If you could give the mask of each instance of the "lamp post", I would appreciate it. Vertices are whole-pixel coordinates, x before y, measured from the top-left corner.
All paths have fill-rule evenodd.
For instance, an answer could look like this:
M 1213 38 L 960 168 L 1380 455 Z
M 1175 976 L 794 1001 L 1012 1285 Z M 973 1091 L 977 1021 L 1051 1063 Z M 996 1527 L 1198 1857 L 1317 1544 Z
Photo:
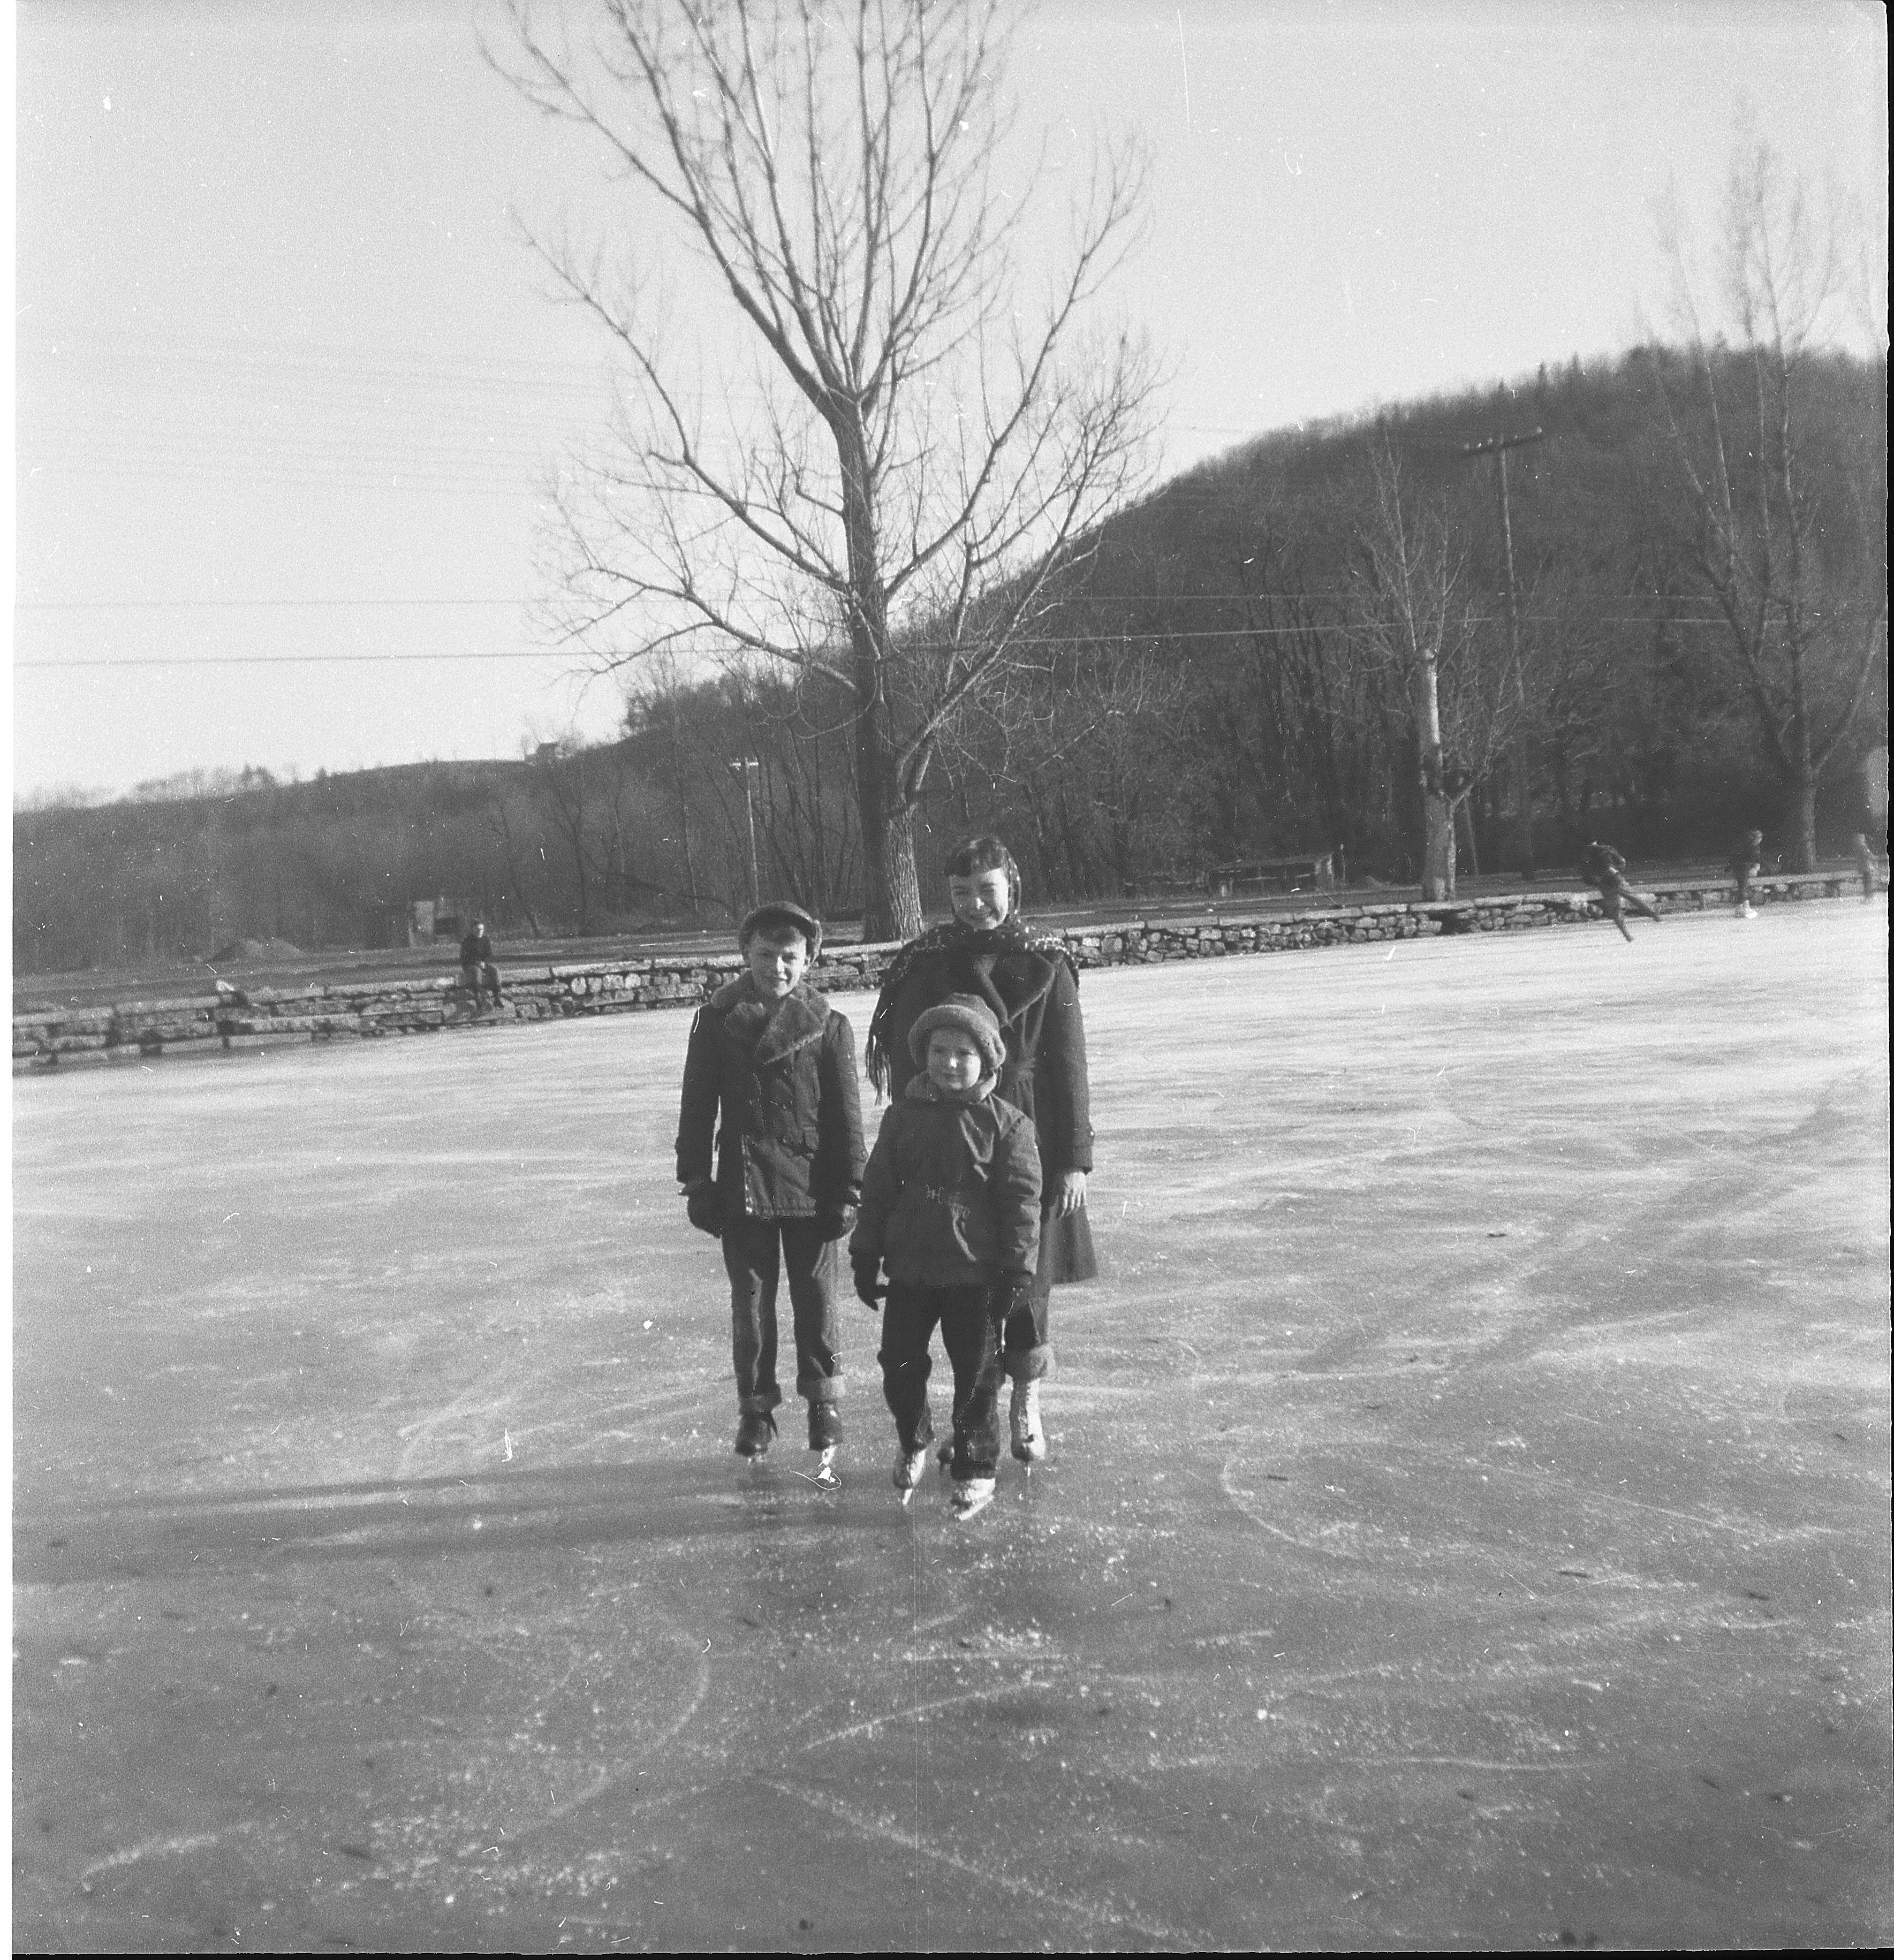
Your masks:
M 1520 826 L 1519 842 L 1523 870 L 1529 878 L 1536 869 L 1525 679 L 1520 654 L 1514 568 L 1506 457 L 1507 450 L 1545 440 L 1542 428 L 1529 432 L 1495 437 L 1482 442 L 1463 446 L 1459 453 L 1466 458 L 1490 453 L 1495 457 L 1505 572 L 1505 602 L 1509 654 L 1515 674 L 1520 717 L 1514 747 L 1514 772 L 1517 778 Z
M 748 834 L 750 899 L 753 908 L 760 902 L 754 805 L 753 778 L 752 772 L 760 769 L 759 759 L 753 756 L 731 762 L 726 765 L 734 772 L 740 772 L 743 783 Z

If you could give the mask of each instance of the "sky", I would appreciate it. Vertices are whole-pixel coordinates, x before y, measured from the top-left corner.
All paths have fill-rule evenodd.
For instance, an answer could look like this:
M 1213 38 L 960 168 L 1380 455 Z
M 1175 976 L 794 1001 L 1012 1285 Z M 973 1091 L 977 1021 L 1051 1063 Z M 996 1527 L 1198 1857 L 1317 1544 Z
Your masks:
M 21 0 L 15 11 L 14 788 L 16 801 L 69 791 L 100 795 L 190 770 L 262 765 L 284 777 L 438 758 L 517 756 L 524 742 L 610 731 L 619 699 L 543 625 L 546 485 L 609 412 L 610 353 L 585 317 L 553 299 L 520 224 L 613 237 L 667 265 L 657 219 L 606 184 L 600 155 L 575 132 L 535 116 L 482 58 L 497 14 L 479 0 Z M 1106 304 L 1149 334 L 1169 365 L 1160 425 L 1167 473 L 1281 426 L 1533 372 L 1541 361 L 1616 352 L 1663 313 L 1654 204 L 1669 189 L 1708 227 L 1738 128 L 1765 136 L 1791 168 L 1861 199 L 1872 236 L 1886 235 L 1886 30 L 1878 0 L 1046 0 L 1021 28 L 1011 75 L 1020 103 L 1015 170 L 1044 142 L 1052 212 L 1027 247 L 1052 249 L 1059 196 L 1098 135 L 1135 134 L 1151 160 L 1149 225 Z M 671 328 L 723 358 L 723 329 L 686 283 Z

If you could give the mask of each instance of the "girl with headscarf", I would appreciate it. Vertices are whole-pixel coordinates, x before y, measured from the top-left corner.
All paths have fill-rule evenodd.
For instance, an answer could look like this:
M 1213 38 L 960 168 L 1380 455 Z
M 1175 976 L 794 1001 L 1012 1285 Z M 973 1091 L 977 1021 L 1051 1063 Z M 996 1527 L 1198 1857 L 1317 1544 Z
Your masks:
M 1093 1163 L 1085 1043 L 1076 968 L 1062 939 L 1033 932 L 1020 916 L 1020 874 L 1010 851 L 998 838 L 982 835 L 958 843 L 945 860 L 953 918 L 925 931 L 900 949 L 885 974 L 867 1039 L 867 1073 L 877 1090 L 898 1099 L 915 1068 L 908 1038 L 918 1018 L 954 995 L 971 995 L 986 1002 L 1001 1026 L 1005 1053 L 994 1093 L 1032 1118 L 1038 1134 L 1042 1176 L 1042 1214 L 1036 1283 L 1030 1297 L 1008 1316 L 1002 1335 L 1001 1366 L 1011 1381 L 1011 1452 L 1025 1464 L 1043 1460 L 1047 1451 L 1037 1387 L 1052 1363 L 1049 1320 L 1052 1287 L 1095 1278 L 1097 1270 L 1086 1207 L 1087 1179 Z

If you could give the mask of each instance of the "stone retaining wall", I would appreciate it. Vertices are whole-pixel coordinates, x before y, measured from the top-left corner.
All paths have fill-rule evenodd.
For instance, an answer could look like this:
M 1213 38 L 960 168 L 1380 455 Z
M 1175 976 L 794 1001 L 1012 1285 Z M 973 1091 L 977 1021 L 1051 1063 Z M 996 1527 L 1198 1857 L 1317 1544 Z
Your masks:
M 477 1010 L 454 975 L 282 990 L 242 990 L 221 982 L 216 991 L 171 1001 L 127 1001 L 103 1007 L 14 1016 L 14 1071 L 58 1070 L 255 1048 L 696 1004 L 742 969 L 735 952 L 717 956 L 636 958 L 540 967 L 508 960 L 501 969 L 507 1000 L 500 1009 Z M 1592 892 L 1517 894 L 1444 902 L 1335 903 L 1297 912 L 1245 915 L 1240 905 L 1195 917 L 1122 921 L 1071 930 L 1063 934 L 1081 968 L 1186 959 L 1415 937 L 1523 929 L 1602 919 L 1602 905 Z M 826 991 L 861 991 L 876 988 L 896 945 L 835 946 L 810 970 L 812 983 Z M 1770 878 L 1751 887 L 1758 904 L 1859 895 L 1857 875 L 1835 872 Z M 1722 880 L 1639 887 L 1666 913 L 1733 907 L 1734 883 Z

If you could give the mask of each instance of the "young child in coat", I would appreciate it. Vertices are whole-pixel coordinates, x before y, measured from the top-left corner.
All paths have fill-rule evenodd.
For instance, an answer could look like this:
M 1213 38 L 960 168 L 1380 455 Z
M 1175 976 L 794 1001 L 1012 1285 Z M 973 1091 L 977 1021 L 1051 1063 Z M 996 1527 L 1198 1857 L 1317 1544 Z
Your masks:
M 1036 1283 L 1042 1177 L 1038 1140 L 1031 1119 L 992 1093 L 1005 1056 L 1001 1029 L 988 1005 L 976 996 L 956 995 L 919 1014 L 909 1035 L 909 1051 L 922 1068 L 886 1114 L 862 1182 L 859 1219 L 849 1246 L 857 1293 L 871 1308 L 877 1304 L 879 1269 L 888 1273 L 880 1358 L 886 1400 L 896 1421 L 899 1443 L 893 1479 L 905 1501 L 923 1478 L 933 1431 L 927 1393 L 931 1333 L 938 1325 L 954 1374 L 952 1516 L 970 1519 L 992 1500 L 996 1485 L 1002 1331 L 1008 1316 L 1029 1304 Z
M 1744 832 L 1733 847 L 1727 863 L 1737 886 L 1736 912 L 1737 918 L 1751 921 L 1758 916 L 1751 900 L 1750 884 L 1762 873 L 1763 851 L 1763 832 L 1759 829 L 1752 829 Z
M 1861 883 L 1864 903 L 1872 904 L 1874 897 L 1876 880 L 1875 860 L 1864 833 L 1856 833 L 1851 839 L 1851 847 Z
M 853 1224 L 863 1168 L 863 1144 L 854 1039 L 850 1023 L 802 978 L 821 944 L 821 924 L 800 906 L 780 900 L 759 907 L 743 920 L 737 937 L 748 971 L 713 995 L 692 1022 L 685 1065 L 676 1163 L 691 1223 L 720 1239 L 731 1288 L 734 1361 L 740 1417 L 735 1450 L 753 1460 L 766 1454 L 776 1428 L 778 1275 L 786 1270 L 797 1356 L 796 1391 L 807 1402 L 809 1448 L 820 1453 L 815 1481 L 832 1488 L 844 1371 L 838 1351 L 836 1242 Z M 717 1165 L 712 1175 L 712 1129 L 717 1129 Z

